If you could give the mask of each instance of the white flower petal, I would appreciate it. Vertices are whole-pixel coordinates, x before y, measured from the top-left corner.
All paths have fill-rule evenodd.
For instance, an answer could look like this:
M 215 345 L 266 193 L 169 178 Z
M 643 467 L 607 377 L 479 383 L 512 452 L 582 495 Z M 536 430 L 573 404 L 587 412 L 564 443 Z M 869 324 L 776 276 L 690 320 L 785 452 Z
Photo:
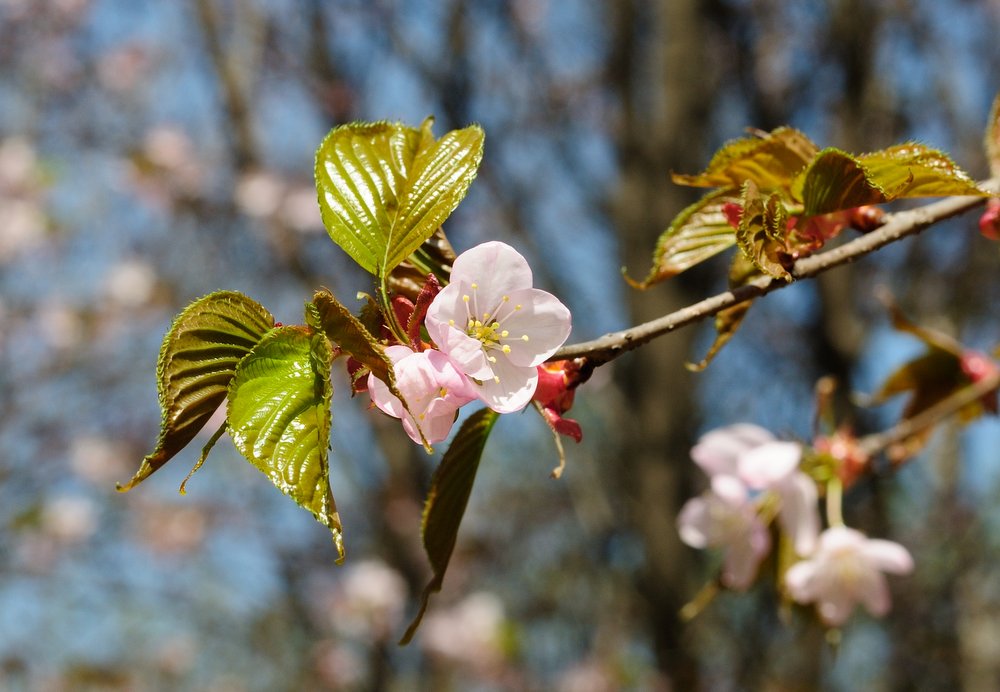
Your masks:
M 711 520 L 708 502 L 702 497 L 691 498 L 686 502 L 678 516 L 677 523 L 678 532 L 682 541 L 693 548 L 702 549 L 707 547 L 709 531 Z
M 501 343 L 510 347 L 507 357 L 515 364 L 521 366 L 538 366 L 554 354 L 569 336 L 571 329 L 571 313 L 553 294 L 537 289 L 527 289 L 511 294 L 509 303 L 511 312 L 501 320 L 501 328 L 510 333 Z
M 801 459 L 802 449 L 799 444 L 791 442 L 774 441 L 759 445 L 740 454 L 737 462 L 739 474 L 751 488 L 761 490 L 773 487 L 791 474 L 798 466 Z
M 817 504 L 818 496 L 815 482 L 804 473 L 796 472 L 776 488 L 781 500 L 779 521 L 784 532 L 792 538 L 794 549 L 800 555 L 810 555 L 816 546 L 819 533 L 820 521 Z
M 774 440 L 773 436 L 766 429 L 750 424 L 736 424 L 713 430 L 703 435 L 691 451 L 691 458 L 710 476 L 718 473 L 735 474 L 737 470 L 737 460 L 740 454 L 759 445 Z
M 492 376 L 482 380 L 482 384 L 477 387 L 477 395 L 489 407 L 499 413 L 509 413 L 519 411 L 529 403 L 537 386 L 538 379 L 537 368 L 531 367 L 517 367 L 504 358 L 498 358 L 496 363 L 492 363 Z
M 531 287 L 533 283 L 532 272 L 525 258 L 510 246 L 498 241 L 489 241 L 474 247 L 458 256 L 453 265 L 450 277 L 451 283 L 461 285 L 466 292 L 472 284 L 476 284 L 479 300 L 492 305 L 481 304 L 481 309 L 488 310 L 499 304 L 503 296 L 518 290 Z
M 891 541 L 880 539 L 869 539 L 862 548 L 862 553 L 873 567 L 881 571 L 896 574 L 907 574 L 913 571 L 914 567 L 913 559 L 909 552 L 901 545 Z

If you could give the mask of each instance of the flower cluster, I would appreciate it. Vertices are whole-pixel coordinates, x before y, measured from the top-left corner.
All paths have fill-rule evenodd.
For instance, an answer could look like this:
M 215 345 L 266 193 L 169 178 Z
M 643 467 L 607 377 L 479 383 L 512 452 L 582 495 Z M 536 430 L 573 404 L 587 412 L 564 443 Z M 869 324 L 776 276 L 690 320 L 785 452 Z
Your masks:
M 570 311 L 552 294 L 533 287 L 532 271 L 523 256 L 503 242 L 491 241 L 473 248 L 457 257 L 452 267 L 449 284 L 437 293 L 425 311 L 424 327 L 433 344 L 390 345 L 385 351 L 393 362 L 397 386 L 406 401 L 409 411 L 375 376 L 369 376 L 368 388 L 374 403 L 383 412 L 401 419 L 409 437 L 420 444 L 422 435 L 430 444 L 446 439 L 460 406 L 477 399 L 500 414 L 522 410 L 537 393 L 540 369 L 567 339 L 571 329 Z M 548 400 L 555 396 L 549 386 L 543 392 Z
M 904 547 L 890 541 L 869 539 L 861 533 L 838 523 L 821 532 L 816 484 L 812 478 L 799 469 L 803 452 L 800 444 L 777 440 L 765 429 L 750 424 L 737 424 L 706 433 L 691 451 L 692 458 L 710 478 L 710 490 L 684 504 L 677 521 L 681 540 L 695 548 L 720 548 L 725 553 L 720 577 L 723 586 L 742 591 L 752 586 L 760 566 L 771 550 L 771 520 L 776 517 L 782 535 L 787 536 L 799 560 L 784 573 L 784 584 L 790 597 L 801 604 L 816 603 L 820 618 L 829 626 L 842 625 L 860 602 L 875 616 L 885 615 L 891 603 L 884 573 L 905 574 L 913 570 L 913 560 Z

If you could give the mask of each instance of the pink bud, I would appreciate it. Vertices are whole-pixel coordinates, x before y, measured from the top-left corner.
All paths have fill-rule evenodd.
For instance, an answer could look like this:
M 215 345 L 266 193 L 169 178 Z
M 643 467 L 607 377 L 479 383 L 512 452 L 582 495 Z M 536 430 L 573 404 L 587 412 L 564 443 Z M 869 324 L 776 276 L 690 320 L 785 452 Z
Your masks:
M 979 221 L 979 228 L 981 233 L 985 238 L 996 241 L 1000 239 L 1000 198 L 991 198 L 987 203 L 985 210 Z

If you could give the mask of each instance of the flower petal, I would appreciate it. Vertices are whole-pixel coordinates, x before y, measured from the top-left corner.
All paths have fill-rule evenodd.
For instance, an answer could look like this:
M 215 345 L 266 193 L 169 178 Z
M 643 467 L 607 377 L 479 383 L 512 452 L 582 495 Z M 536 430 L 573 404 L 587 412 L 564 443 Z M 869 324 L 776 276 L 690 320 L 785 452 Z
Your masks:
M 750 424 L 736 424 L 713 430 L 703 435 L 691 451 L 691 458 L 710 476 L 721 474 L 735 474 L 737 470 L 737 460 L 740 454 L 754 447 L 775 440 L 770 432 L 763 428 Z
M 501 341 L 511 348 L 507 356 L 515 364 L 521 366 L 538 366 L 554 354 L 569 336 L 571 329 L 571 315 L 569 309 L 553 295 L 545 291 L 531 288 L 515 292 L 511 294 L 509 303 L 511 307 L 509 314 L 502 319 L 502 328 L 510 333 L 509 337 Z
M 801 459 L 802 451 L 801 445 L 792 442 L 774 441 L 759 445 L 740 454 L 737 462 L 738 472 L 741 478 L 752 488 L 760 490 L 771 488 L 786 478 L 797 468 Z
M 703 497 L 697 497 L 688 500 L 682 508 L 678 516 L 677 523 L 678 532 L 682 541 L 693 548 L 704 549 L 708 544 L 708 539 L 711 520 L 708 502 Z
M 483 379 L 481 384 L 476 387 L 478 397 L 490 408 L 499 413 L 509 413 L 519 411 L 529 403 L 537 386 L 538 376 L 536 367 L 518 367 L 504 358 L 497 358 L 497 362 L 493 363 L 490 377 Z
M 476 284 L 481 309 L 488 310 L 495 308 L 500 302 L 503 296 L 518 290 L 532 287 L 533 281 L 531 269 L 524 257 L 509 245 L 498 241 L 489 241 L 476 246 L 460 254 L 454 262 L 450 277 L 450 283 L 462 286 L 461 291 L 468 291 L 471 284 Z
M 781 501 L 779 521 L 784 532 L 792 538 L 794 549 L 800 555 L 810 555 L 815 549 L 819 533 L 820 521 L 817 504 L 818 496 L 815 482 L 804 473 L 796 472 L 776 488 Z
M 871 539 L 866 542 L 861 551 L 873 567 L 881 571 L 896 574 L 908 574 L 914 570 L 914 560 L 906 548 L 899 544 L 891 541 L 880 539 Z

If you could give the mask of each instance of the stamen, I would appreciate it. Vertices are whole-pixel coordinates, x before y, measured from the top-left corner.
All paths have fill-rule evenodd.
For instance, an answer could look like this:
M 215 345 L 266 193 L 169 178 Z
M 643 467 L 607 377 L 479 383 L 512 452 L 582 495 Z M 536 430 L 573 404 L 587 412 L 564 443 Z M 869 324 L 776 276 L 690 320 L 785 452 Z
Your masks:
M 496 363 L 497 361 L 496 357 L 494 356 L 487 356 L 487 360 L 491 363 Z
M 494 376 L 494 381 L 496 384 L 500 384 L 500 380 L 499 376 Z
M 474 283 L 471 283 L 471 288 L 474 290 L 478 289 L 478 285 L 476 282 L 472 282 Z
M 509 302 L 510 299 L 508 295 L 504 295 L 503 297 L 502 295 L 502 301 L 505 302 Z
M 517 304 L 515 307 L 515 311 L 517 311 L 521 310 L 523 306 L 521 304 Z
M 454 319 L 449 319 L 448 324 L 453 327 L 455 326 L 455 322 Z
M 466 294 L 462 296 L 462 298 L 463 302 L 468 303 L 470 300 L 470 296 Z
M 522 341 L 527 342 L 529 341 L 529 336 L 526 334 L 520 337 Z
M 501 349 L 503 353 L 508 354 L 511 352 L 511 346 L 504 344 Z
M 501 338 L 505 338 L 509 336 L 509 331 L 507 330 L 502 330 L 500 334 Z

